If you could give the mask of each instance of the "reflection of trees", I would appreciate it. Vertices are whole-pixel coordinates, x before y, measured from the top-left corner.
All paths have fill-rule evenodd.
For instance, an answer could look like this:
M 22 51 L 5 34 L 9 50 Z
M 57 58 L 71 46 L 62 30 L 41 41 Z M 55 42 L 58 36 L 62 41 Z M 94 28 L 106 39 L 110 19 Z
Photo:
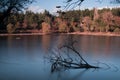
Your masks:
M 110 52 L 110 44 L 111 46 L 110 42 L 110 38 L 108 37 L 103 37 L 97 38 L 96 36 L 94 43 L 93 47 L 92 45 L 93 49 L 92 51 L 94 51 L 94 56 L 97 55 L 95 56 L 99 56 L 99 52 L 101 52 L 101 54 L 105 54 L 107 58 L 109 53 L 110 54 L 109 50 Z
M 86 53 L 88 48 L 90 45 L 89 41 L 88 40 L 88 36 L 82 36 L 81 39 L 80 44 L 82 48 L 83 52 L 85 52 Z
M 35 58 L 33 57 L 36 52 L 36 48 L 38 45 L 38 49 L 39 48 L 38 44 L 39 46 L 38 40 L 38 36 L 24 36 L 22 40 L 23 42 L 22 41 L 24 53 L 28 55 L 26 56 L 29 56 L 30 60 L 31 59 Z
M 40 48 L 39 37 L 37 36 L 27 36 L 23 35 L 25 36 L 8 36 L 8 53 L 12 56 L 17 56 L 17 58 L 22 56 L 20 55 L 22 55 L 27 58 L 24 59 L 30 58 L 28 59 L 35 59 L 34 55 L 37 53 L 40 53 L 36 50 L 39 48 Z
M 47 53 L 49 48 L 50 48 L 51 36 L 49 35 L 43 35 L 42 38 L 42 49 Z
M 8 47 L 8 52 L 12 49 L 10 49 L 12 46 L 13 40 L 13 36 L 8 36 L 8 45 L 7 49 Z
M 81 48 L 82 52 L 87 53 L 89 52 L 91 56 L 93 53 L 93 56 L 99 56 L 99 51 L 100 52 L 102 52 L 100 54 L 106 54 L 106 55 L 110 54 L 110 49 L 111 45 L 110 42 L 111 44 L 110 40 L 111 41 L 110 37 L 105 37 L 101 36 L 103 37 L 89 36 L 91 37 L 87 36 L 83 36 L 80 38 L 80 42 L 79 45 Z M 87 55 L 89 55 L 88 53 Z
M 65 36 L 61 34 L 60 34 L 58 38 L 58 42 L 57 40 L 58 44 L 59 45 L 64 44 Z
M 111 45 L 110 42 L 111 40 L 109 36 L 107 37 L 106 38 L 105 42 L 106 48 L 105 50 L 106 52 L 105 51 L 107 58 L 110 53 L 110 49 Z

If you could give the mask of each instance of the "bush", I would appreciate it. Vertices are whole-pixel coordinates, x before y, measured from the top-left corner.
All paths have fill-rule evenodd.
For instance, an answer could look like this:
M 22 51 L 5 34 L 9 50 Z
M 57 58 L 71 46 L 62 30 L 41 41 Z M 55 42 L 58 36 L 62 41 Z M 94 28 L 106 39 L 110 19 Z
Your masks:
M 120 29 L 118 28 L 117 27 L 114 31 L 114 33 L 120 34 L 118 33 L 120 33 Z
M 59 32 L 67 32 L 67 25 L 63 22 L 64 23 L 60 23 L 59 26 Z
M 12 23 L 9 23 L 7 26 L 7 32 L 11 34 L 12 33 L 15 31 L 14 26 Z
M 49 33 L 50 31 L 50 25 L 48 23 L 44 22 L 42 24 L 42 32 L 45 33 Z

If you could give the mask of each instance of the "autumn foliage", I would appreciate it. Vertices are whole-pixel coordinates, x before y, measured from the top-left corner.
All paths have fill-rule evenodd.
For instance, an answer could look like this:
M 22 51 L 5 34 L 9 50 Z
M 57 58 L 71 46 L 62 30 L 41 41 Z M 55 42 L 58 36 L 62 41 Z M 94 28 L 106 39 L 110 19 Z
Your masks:
M 41 32 L 45 33 L 54 32 L 66 33 L 75 32 L 108 32 L 115 33 L 119 34 L 120 28 L 120 8 L 115 8 L 109 9 L 111 8 L 107 8 L 99 9 L 95 8 L 91 10 L 87 9 L 83 10 L 73 10 L 64 12 L 64 15 L 63 12 L 58 14 L 60 15 L 59 16 L 53 15 L 49 13 L 46 9 L 44 13 L 36 13 L 29 11 L 28 10 L 25 14 L 21 13 L 11 14 L 5 22 L 6 26 L 3 27 L 7 27 L 8 24 L 12 24 L 14 26 L 14 30 L 10 31 L 13 33 L 26 32 Z M 1 12 L 0 14 L 2 14 Z

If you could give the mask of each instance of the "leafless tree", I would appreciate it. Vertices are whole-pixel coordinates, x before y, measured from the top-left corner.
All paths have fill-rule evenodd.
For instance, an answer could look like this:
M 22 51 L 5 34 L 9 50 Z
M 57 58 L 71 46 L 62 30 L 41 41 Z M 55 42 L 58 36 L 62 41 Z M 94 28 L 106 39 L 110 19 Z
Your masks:
M 66 0 L 65 3 L 66 3 L 65 8 L 66 9 L 70 9 L 68 8 L 74 9 L 76 7 L 81 5 L 81 3 L 85 0 Z
M 111 0 L 111 3 L 118 3 L 119 5 L 120 1 L 120 0 Z
M 2 13 L 2 15 L 0 17 L 0 23 L 4 23 L 3 22 L 8 16 L 10 16 L 10 14 L 14 12 L 21 11 L 27 8 L 27 6 L 33 2 L 35 0 L 0 0 L 0 13 Z
M 86 0 L 65 0 L 66 6 L 65 4 L 65 9 L 72 9 L 76 8 L 76 7 L 81 5 L 83 1 L 84 2 Z M 111 5 L 112 4 L 114 3 L 118 3 L 119 5 L 120 1 L 120 0 L 110 0 Z M 102 0 L 96 0 L 96 2 L 102 3 L 104 1 Z

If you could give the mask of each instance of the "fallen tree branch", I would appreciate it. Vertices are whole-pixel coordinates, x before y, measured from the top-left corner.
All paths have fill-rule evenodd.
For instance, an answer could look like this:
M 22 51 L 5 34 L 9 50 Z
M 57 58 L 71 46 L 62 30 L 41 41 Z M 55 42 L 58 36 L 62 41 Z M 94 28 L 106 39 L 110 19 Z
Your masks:
M 62 70 L 73 69 L 84 69 L 82 68 L 87 69 L 92 68 L 96 69 L 101 67 L 91 65 L 89 64 L 88 63 L 81 55 L 76 49 L 75 50 L 74 44 L 78 42 L 74 40 L 73 39 L 70 35 L 70 37 L 68 37 L 67 42 L 64 43 L 66 44 L 64 44 L 58 48 L 58 52 L 57 50 L 58 53 L 52 52 L 54 55 L 54 57 L 51 57 L 50 60 L 52 64 L 51 67 L 51 72 Z M 66 56 L 62 54 L 65 54 L 65 52 L 62 52 L 63 49 L 67 51 L 71 50 L 72 52 L 73 50 L 74 54 L 78 55 L 75 57 L 79 57 L 78 58 L 76 62 L 75 60 L 71 55 L 70 57 L 70 52 L 68 52 Z

